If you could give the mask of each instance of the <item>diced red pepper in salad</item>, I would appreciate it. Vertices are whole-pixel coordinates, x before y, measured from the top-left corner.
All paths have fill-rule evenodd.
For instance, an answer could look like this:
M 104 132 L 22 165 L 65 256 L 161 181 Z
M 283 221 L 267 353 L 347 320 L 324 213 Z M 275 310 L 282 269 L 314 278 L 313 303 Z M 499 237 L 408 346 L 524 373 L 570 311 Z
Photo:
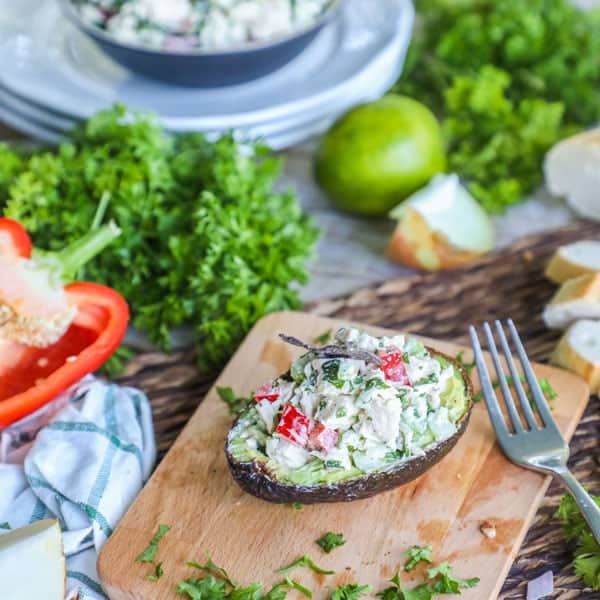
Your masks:
M 405 366 L 402 353 L 398 348 L 393 348 L 379 355 L 379 356 L 384 362 L 381 368 L 387 380 L 402 385 L 408 386 L 412 385 Z
M 306 446 L 309 437 L 310 423 L 310 419 L 304 414 L 291 404 L 287 404 L 284 409 L 277 427 L 275 431 L 282 437 L 291 442 L 302 447 Z
M 259 402 L 263 400 L 266 400 L 270 402 L 275 402 L 280 396 L 280 392 L 278 387 L 275 387 L 268 383 L 266 383 L 257 389 L 254 395 L 255 402 Z
M 327 453 L 336 445 L 339 436 L 338 431 L 327 427 L 321 423 L 316 422 L 309 435 L 308 445 L 308 449 L 312 451 L 317 451 Z

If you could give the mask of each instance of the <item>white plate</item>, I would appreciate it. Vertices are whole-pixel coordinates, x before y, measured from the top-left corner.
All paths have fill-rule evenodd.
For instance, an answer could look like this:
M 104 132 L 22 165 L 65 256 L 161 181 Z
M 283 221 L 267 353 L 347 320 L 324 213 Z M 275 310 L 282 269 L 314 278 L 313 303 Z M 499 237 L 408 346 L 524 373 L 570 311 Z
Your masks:
M 239 128 L 236 132 L 240 137 L 254 139 L 260 138 L 276 150 L 280 150 L 302 141 L 311 136 L 319 134 L 326 130 L 333 121 L 347 107 L 341 106 L 339 110 L 329 113 L 316 114 L 312 111 L 303 111 L 287 119 L 281 119 L 244 128 Z M 81 120 L 69 118 L 19 96 L 0 85 L 0 101 L 8 111 L 15 113 L 17 123 L 27 122 L 41 131 L 45 130 L 44 140 L 50 136 L 54 137 L 73 128 Z M 387 63 L 381 63 L 381 67 L 370 72 L 370 77 L 363 82 L 364 90 L 355 90 L 355 97 L 361 95 L 361 102 L 377 98 L 387 90 L 397 78 L 404 56 L 396 54 L 389 53 Z M 216 135 L 220 132 L 211 130 L 205 133 Z M 25 133 L 31 133 L 25 129 Z
M 196 90 L 165 85 L 130 74 L 110 61 L 87 39 L 62 18 L 52 0 L 42 0 L 33 14 L 26 18 L 16 13 L 19 2 L 0 0 L 0 51 L 2 58 L 0 84 L 21 97 L 67 117 L 82 119 L 117 100 L 133 107 L 150 109 L 157 113 L 165 127 L 171 130 L 218 130 L 249 126 L 292 118 L 300 113 L 315 119 L 333 111 L 339 111 L 364 99 L 356 96 L 356 89 L 364 93 L 371 76 L 394 58 L 399 72 L 410 37 L 414 13 L 410 0 L 347 0 L 340 18 L 326 28 L 302 55 L 278 72 L 251 83 L 227 88 Z
M 0 99 L 7 108 L 15 110 L 35 120 L 52 129 L 67 131 L 76 125 L 81 119 L 68 117 L 62 113 L 58 113 L 35 102 L 18 95 L 0 84 Z M 388 53 L 386 62 L 381 62 L 380 67 L 372 69 L 369 73 L 369 78 L 365 78 L 363 82 L 363 89 L 354 89 L 354 96 L 360 96 L 364 102 L 378 97 L 390 88 L 397 78 L 402 65 L 404 56 L 396 53 Z M 346 107 L 342 107 L 329 115 L 320 110 L 320 114 L 313 111 L 302 111 L 289 118 L 268 121 L 264 123 L 257 123 L 244 131 L 251 136 L 265 136 L 279 133 L 285 129 L 301 127 L 305 123 L 314 121 L 316 117 L 331 119 L 339 114 Z
M 0 89 L 0 121 L 5 123 L 14 129 L 22 132 L 35 139 L 54 144 L 59 143 L 63 140 L 66 132 L 77 124 L 74 120 L 69 127 L 64 129 L 56 128 L 53 122 L 47 123 L 48 118 L 38 107 L 24 102 L 4 90 Z M 303 123 L 299 126 L 277 131 L 268 135 L 262 135 L 256 132 L 251 139 L 260 139 L 269 145 L 272 149 L 277 151 L 282 150 L 324 132 L 330 125 L 334 117 L 325 117 Z M 236 131 L 236 135 L 241 139 L 248 139 L 248 133 Z M 209 139 L 217 137 L 220 132 L 206 132 Z
M 24 133 L 34 139 L 53 144 L 57 144 L 61 142 L 63 138 L 63 134 L 37 123 L 31 119 L 14 111 L 9 110 L 0 103 L 0 122 L 1 122 L 16 130 Z

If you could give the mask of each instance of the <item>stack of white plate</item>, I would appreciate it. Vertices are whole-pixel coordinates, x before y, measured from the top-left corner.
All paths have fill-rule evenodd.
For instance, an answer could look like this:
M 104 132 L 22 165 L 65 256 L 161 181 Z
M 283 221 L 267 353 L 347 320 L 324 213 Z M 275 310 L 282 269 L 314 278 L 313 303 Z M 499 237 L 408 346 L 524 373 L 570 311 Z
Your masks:
M 155 112 L 166 129 L 173 131 L 201 131 L 210 134 L 231 130 L 254 138 L 260 137 L 276 149 L 282 149 L 324 131 L 337 116 L 355 104 L 377 98 L 387 91 L 400 74 L 411 35 L 414 11 L 410 0 L 346 0 L 338 18 L 325 28 L 302 54 L 279 71 L 250 83 L 222 88 L 198 89 L 174 86 L 140 77 L 125 70 L 105 56 L 93 43 L 64 18 L 54 0 L 0 0 L 0 120 L 14 128 L 41 140 L 56 142 L 77 123 L 115 102 Z

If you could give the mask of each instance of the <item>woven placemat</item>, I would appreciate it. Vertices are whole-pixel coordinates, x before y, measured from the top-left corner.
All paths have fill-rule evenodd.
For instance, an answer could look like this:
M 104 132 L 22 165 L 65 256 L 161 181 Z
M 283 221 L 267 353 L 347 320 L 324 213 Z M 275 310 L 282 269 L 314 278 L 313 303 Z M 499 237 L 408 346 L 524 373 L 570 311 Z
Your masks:
M 543 278 L 543 270 L 549 256 L 559 245 L 583 238 L 600 238 L 600 226 L 584 222 L 577 222 L 564 228 L 522 240 L 504 251 L 490 255 L 473 266 L 454 272 L 414 276 L 363 289 L 349 296 L 308 306 L 308 310 L 323 315 L 397 329 L 467 344 L 467 326 L 490 319 L 512 317 L 518 326 L 531 357 L 539 361 L 546 360 L 559 335 L 546 329 L 540 317 L 541 309 L 555 291 L 555 286 Z M 160 455 L 164 455 L 212 384 L 214 376 L 200 376 L 194 366 L 194 356 L 191 351 L 168 356 L 158 353 L 141 355 L 131 361 L 121 383 L 140 387 L 151 399 Z M 553 514 L 564 489 L 553 482 L 539 510 L 500 595 L 503 600 L 525 598 L 526 582 L 550 569 L 555 573 L 555 594 L 549 597 L 564 600 L 574 598 L 600 599 L 600 594 L 585 589 L 569 568 L 570 555 Z M 593 491 L 600 494 L 600 478 L 597 474 L 600 454 L 600 401 L 593 397 L 571 443 L 571 466 L 579 479 Z

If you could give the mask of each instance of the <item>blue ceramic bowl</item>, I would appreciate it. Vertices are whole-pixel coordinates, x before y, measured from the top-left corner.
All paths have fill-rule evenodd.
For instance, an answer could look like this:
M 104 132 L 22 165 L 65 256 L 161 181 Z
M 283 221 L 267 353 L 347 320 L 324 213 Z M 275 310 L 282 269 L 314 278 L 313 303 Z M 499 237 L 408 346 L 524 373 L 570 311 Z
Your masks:
M 121 42 L 107 32 L 84 21 L 74 6 L 72 0 L 60 0 L 64 13 L 80 30 L 94 41 L 100 49 L 112 59 L 129 70 L 149 78 L 177 85 L 203 87 L 218 87 L 244 83 L 266 75 L 284 66 L 303 51 L 322 29 L 326 25 L 337 16 L 341 0 L 332 0 L 320 18 L 310 25 L 289 35 L 269 42 L 253 43 L 227 50 L 209 51 L 198 49 L 182 52 L 155 49 Z

